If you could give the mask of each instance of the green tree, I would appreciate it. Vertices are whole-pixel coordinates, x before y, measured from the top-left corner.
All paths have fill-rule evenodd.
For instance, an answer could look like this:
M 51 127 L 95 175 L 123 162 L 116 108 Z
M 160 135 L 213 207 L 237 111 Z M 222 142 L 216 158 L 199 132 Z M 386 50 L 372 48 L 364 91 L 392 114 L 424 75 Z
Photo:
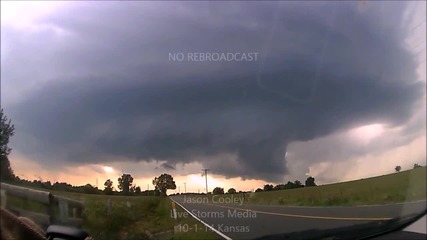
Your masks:
M 279 184 L 273 187 L 275 188 L 272 190 L 282 190 L 286 189 L 284 184 Z
M 124 174 L 119 178 L 118 179 L 118 187 L 124 194 L 128 194 L 131 187 L 134 179 L 133 178 L 130 174 Z
M 263 190 L 266 191 L 272 191 L 274 189 L 273 185 L 269 184 L 268 184 L 264 185 L 264 186 Z
M 262 192 L 264 190 L 260 188 L 258 188 L 254 191 L 257 192 Z
M 295 188 L 295 184 L 292 182 L 288 181 L 285 185 L 285 189 L 291 189 Z
M 98 193 L 98 189 L 91 185 L 91 184 L 87 184 L 85 185 L 81 187 L 80 187 L 82 192 L 88 194 L 94 194 Z
M 396 172 L 400 172 L 401 170 L 401 166 L 396 166 L 395 169 Z
M 130 193 L 135 193 L 136 191 L 136 185 L 132 185 L 129 190 Z
M 298 180 L 297 179 L 294 183 L 294 188 L 300 188 L 305 186 L 303 185 L 302 184 L 299 180 Z
M 237 192 L 236 189 L 232 188 L 228 189 L 227 193 L 231 194 L 235 194 Z
M 165 174 L 162 174 L 158 177 L 154 178 L 152 182 L 155 187 L 155 189 L 159 191 L 162 195 L 166 196 L 167 195 L 167 191 L 168 189 L 175 190 L 176 188 L 176 186 L 175 181 L 174 181 L 172 176 L 168 174 L 164 173 Z
M 0 165 L 0 171 L 1 169 L 0 176 L 0 180 L 3 181 L 9 181 L 14 180 L 15 176 L 10 165 L 10 163 L 8 157 L 11 151 L 11 149 L 9 146 L 8 148 L 9 138 L 13 136 L 14 134 L 15 127 L 14 126 L 11 122 L 11 120 L 6 117 L 3 112 L 3 109 L 0 109 Z
M 105 188 L 104 187 L 104 192 L 107 194 L 112 194 L 113 192 L 113 181 L 112 181 L 109 179 L 107 179 L 104 184 Z
M 415 169 L 421 167 L 421 165 L 417 163 L 415 163 L 413 167 L 413 169 Z
M 220 187 L 215 187 L 212 192 L 214 194 L 224 194 L 224 189 Z
M 305 186 L 308 187 L 312 186 L 316 186 L 315 179 L 316 178 L 314 178 L 310 176 L 310 177 L 307 178 L 305 182 Z

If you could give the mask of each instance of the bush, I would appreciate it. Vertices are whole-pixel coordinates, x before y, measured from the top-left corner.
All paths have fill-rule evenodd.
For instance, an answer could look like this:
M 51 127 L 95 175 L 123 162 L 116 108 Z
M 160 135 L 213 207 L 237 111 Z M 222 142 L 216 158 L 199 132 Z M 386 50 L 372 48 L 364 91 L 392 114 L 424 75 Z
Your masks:
M 224 194 L 224 189 L 220 187 L 216 187 L 215 189 L 214 187 L 213 194 Z
M 106 201 L 96 200 L 94 201 L 90 201 L 85 203 L 85 209 L 83 213 L 86 220 L 86 224 L 85 227 L 88 227 L 91 231 L 91 236 L 95 239 L 118 239 L 118 234 L 122 227 L 130 224 L 134 222 L 135 218 L 126 203 L 119 202 L 121 203 L 112 202 L 109 209 Z

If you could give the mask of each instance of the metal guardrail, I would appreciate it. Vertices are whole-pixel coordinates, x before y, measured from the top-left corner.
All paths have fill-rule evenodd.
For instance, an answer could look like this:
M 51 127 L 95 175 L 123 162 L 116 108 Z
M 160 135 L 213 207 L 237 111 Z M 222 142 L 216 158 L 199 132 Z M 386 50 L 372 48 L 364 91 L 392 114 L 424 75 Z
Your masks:
M 1 183 L 1 206 L 11 211 L 19 216 L 27 217 L 42 226 L 46 227 L 52 224 L 60 224 L 77 226 L 81 226 L 83 223 L 82 213 L 84 208 L 84 203 L 80 201 L 58 196 L 54 196 L 51 192 L 36 190 L 4 183 Z M 44 206 L 45 210 L 43 213 L 27 210 L 8 204 L 8 196 L 28 201 L 35 202 Z M 55 213 L 59 212 L 59 216 Z

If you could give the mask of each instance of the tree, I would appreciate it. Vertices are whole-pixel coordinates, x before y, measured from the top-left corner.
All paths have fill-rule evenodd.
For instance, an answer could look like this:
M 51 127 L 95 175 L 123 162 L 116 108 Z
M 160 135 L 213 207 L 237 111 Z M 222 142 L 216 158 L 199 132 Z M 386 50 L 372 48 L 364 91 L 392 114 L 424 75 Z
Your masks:
M 274 185 L 274 190 L 284 190 L 285 189 L 285 185 L 283 184 L 279 184 L 275 186 Z
M 305 186 L 308 187 L 312 186 L 316 186 L 315 179 L 316 178 L 314 178 L 310 176 L 310 177 L 307 178 L 305 182 Z
M 231 188 L 226 192 L 229 194 L 235 194 L 237 192 L 236 189 L 232 188 Z
M 417 163 L 415 163 L 413 167 L 413 169 L 415 169 L 421 167 L 421 165 Z
M 254 191 L 257 192 L 262 192 L 264 190 L 260 188 L 258 188 Z
M 285 185 L 285 189 L 293 189 L 295 186 L 296 185 L 292 182 L 288 181 Z
M 133 177 L 129 174 L 124 174 L 119 178 L 118 179 L 118 187 L 124 194 L 128 194 L 131 186 L 132 186 L 133 181 Z
M 294 183 L 294 188 L 299 188 L 304 187 L 300 181 L 298 180 L 297 179 Z
M 273 185 L 269 184 L 268 184 L 264 185 L 264 186 L 263 190 L 266 191 L 272 191 L 274 189 Z
M 112 181 L 109 179 L 105 181 L 104 186 L 105 186 L 104 191 L 107 194 L 112 194 L 113 192 L 113 181 Z
M 172 176 L 168 174 L 164 173 L 158 177 L 154 178 L 152 182 L 155 187 L 156 190 L 160 191 L 162 195 L 166 196 L 167 195 L 167 191 L 168 189 L 175 190 L 176 188 L 176 186 L 175 181 L 174 181 Z
M 141 189 L 138 185 L 135 189 L 135 193 L 138 194 L 142 193 L 141 192 Z
M 13 136 L 14 134 L 15 127 L 14 126 L 11 122 L 11 120 L 6 117 L 3 112 L 3 109 L 0 109 L 0 165 L 0 171 L 1 169 L 0 176 L 0 180 L 3 181 L 8 181 L 12 180 L 16 177 L 15 176 L 10 165 L 10 163 L 8 157 L 12 149 L 8 147 L 9 139 L 9 138 Z
M 50 189 L 52 188 L 52 185 L 50 181 L 45 181 L 47 182 L 41 183 L 43 184 L 43 188 Z
M 220 187 L 215 187 L 212 192 L 214 194 L 224 194 L 224 189 Z
M 396 172 L 400 172 L 401 170 L 401 166 L 396 166 L 395 169 Z
M 136 191 L 136 185 L 132 185 L 130 188 L 129 192 L 131 193 L 135 193 Z
M 87 184 L 81 187 L 80 188 L 83 193 L 90 194 L 94 194 L 98 193 L 98 189 L 91 185 L 91 184 Z

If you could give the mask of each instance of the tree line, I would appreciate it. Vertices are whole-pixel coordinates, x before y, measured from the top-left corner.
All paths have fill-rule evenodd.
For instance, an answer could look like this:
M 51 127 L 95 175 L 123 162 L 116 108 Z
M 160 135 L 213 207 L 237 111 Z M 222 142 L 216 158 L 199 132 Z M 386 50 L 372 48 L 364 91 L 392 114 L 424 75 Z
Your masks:
M 101 189 L 88 183 L 80 186 L 74 186 L 65 182 L 55 182 L 53 183 L 49 181 L 35 180 L 31 181 L 26 179 L 22 179 L 19 177 L 14 175 L 10 178 L 4 181 L 2 181 L 26 187 L 35 188 L 57 191 L 62 191 L 79 193 L 92 194 L 120 195 L 135 196 L 165 196 L 167 189 L 176 189 L 176 186 L 172 176 L 168 174 L 163 174 L 153 179 L 154 189 L 152 190 L 146 190 L 142 191 L 140 186 L 133 185 L 133 177 L 129 174 L 124 174 L 117 179 L 118 184 L 117 186 L 118 192 L 114 186 L 114 182 L 110 179 L 107 179 L 104 184 L 104 188 Z
M 395 172 L 399 173 L 402 169 L 403 168 L 399 165 L 398 165 L 394 168 Z M 413 165 L 413 169 L 419 168 L 422 167 L 420 164 L 416 163 Z
M 176 189 L 176 184 L 171 175 L 164 173 L 159 176 L 154 178 L 152 182 L 155 188 L 154 190 L 149 190 L 141 191 L 141 188 L 133 183 L 134 178 L 129 174 L 124 174 L 118 178 L 118 184 L 117 186 L 120 192 L 114 191 L 114 184 L 111 179 L 107 179 L 104 184 L 104 188 L 103 192 L 106 194 L 110 194 L 119 193 L 126 195 L 148 195 L 155 196 L 166 195 L 168 189 Z
M 292 189 L 306 187 L 312 187 L 317 186 L 315 182 L 315 178 L 310 176 L 310 177 L 307 178 L 305 182 L 305 185 L 300 182 L 299 180 L 295 180 L 294 182 L 289 181 L 285 184 L 278 184 L 274 186 L 271 184 L 267 184 L 262 188 L 263 189 L 259 188 L 254 192 L 269 191 L 274 191 Z
M 258 188 L 254 191 L 256 192 L 269 191 L 274 191 L 290 189 L 306 187 L 310 187 L 317 186 L 315 182 L 315 178 L 311 177 L 306 178 L 305 185 L 304 185 L 298 180 L 297 180 L 293 182 L 289 181 L 285 184 L 278 184 L 274 186 L 271 184 L 267 184 L 262 187 L 264 188 Z M 217 187 L 213 189 L 212 193 L 215 194 L 225 194 L 224 189 L 225 188 Z M 228 189 L 227 194 L 232 194 L 237 193 L 236 189 L 232 188 Z

